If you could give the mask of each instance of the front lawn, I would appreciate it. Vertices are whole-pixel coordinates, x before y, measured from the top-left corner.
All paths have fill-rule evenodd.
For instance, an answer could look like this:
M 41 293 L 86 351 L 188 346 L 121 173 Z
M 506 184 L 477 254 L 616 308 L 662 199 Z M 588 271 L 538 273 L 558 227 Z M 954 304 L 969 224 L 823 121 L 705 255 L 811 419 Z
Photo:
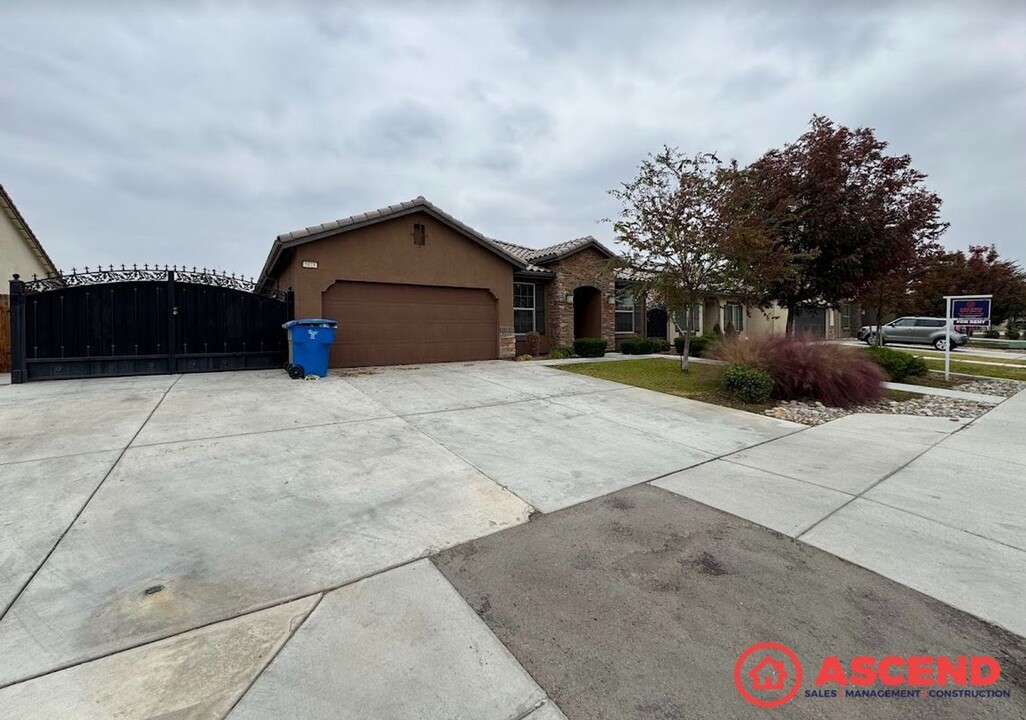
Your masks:
M 555 366 L 562 370 L 603 379 L 719 405 L 760 413 L 776 404 L 772 401 L 764 404 L 744 404 L 730 397 L 722 387 L 723 366 L 710 364 L 691 363 L 689 372 L 681 372 L 679 358 L 659 358 L 563 365 Z
M 951 360 L 950 372 L 967 375 L 1014 380 L 1026 382 L 1026 368 L 989 365 Z M 945 360 L 930 357 L 925 358 L 931 370 L 943 372 Z

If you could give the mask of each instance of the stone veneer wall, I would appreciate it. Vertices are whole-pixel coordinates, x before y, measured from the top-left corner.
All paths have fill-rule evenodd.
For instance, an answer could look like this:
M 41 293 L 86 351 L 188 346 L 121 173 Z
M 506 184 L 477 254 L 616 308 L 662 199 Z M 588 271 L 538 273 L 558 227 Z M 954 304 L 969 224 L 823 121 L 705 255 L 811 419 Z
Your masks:
M 513 359 L 516 355 L 516 338 L 513 326 L 499 326 L 499 359 Z
M 546 303 L 546 319 L 550 346 L 571 345 L 574 339 L 574 305 L 565 301 L 566 296 L 573 293 L 574 289 L 581 286 L 595 286 L 601 291 L 601 318 L 602 336 L 608 341 L 608 350 L 613 351 L 615 344 L 615 307 L 610 300 L 615 290 L 615 280 L 612 272 L 607 269 L 607 257 L 590 247 L 545 267 L 556 272 L 556 276 L 548 288 Z

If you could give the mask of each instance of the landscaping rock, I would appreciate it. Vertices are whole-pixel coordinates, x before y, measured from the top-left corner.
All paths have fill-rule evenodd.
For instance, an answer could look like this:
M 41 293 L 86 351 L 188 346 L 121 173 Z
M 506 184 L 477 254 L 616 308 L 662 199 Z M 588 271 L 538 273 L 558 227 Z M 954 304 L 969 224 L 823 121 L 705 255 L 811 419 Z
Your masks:
M 782 402 L 776 406 L 765 411 L 766 415 L 779 419 L 810 425 L 819 425 L 844 416 L 857 413 L 875 413 L 898 414 L 933 417 L 972 418 L 979 417 L 992 408 L 991 405 L 937 396 L 924 396 L 904 401 L 882 400 L 848 408 L 826 407 L 818 402 L 811 403 L 798 401 Z M 964 386 L 959 386 L 959 390 L 970 392 L 983 392 L 979 390 L 969 390 Z M 997 394 L 992 391 L 985 394 Z
M 963 383 L 959 383 L 954 389 L 964 392 L 1010 397 L 1018 392 L 1026 389 L 1026 383 L 1014 380 L 986 378 L 967 381 Z

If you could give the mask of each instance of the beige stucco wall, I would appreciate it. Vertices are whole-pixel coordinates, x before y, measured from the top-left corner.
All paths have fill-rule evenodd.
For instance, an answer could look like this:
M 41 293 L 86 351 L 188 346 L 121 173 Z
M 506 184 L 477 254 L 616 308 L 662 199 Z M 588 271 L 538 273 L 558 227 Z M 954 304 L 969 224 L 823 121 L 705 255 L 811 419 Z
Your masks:
M 743 331 L 738 334 L 743 337 L 754 337 L 767 335 L 782 334 L 786 331 L 787 310 L 774 304 L 768 308 L 764 309 L 755 307 L 746 308 Z M 701 327 L 697 329 L 699 333 L 711 334 L 715 325 L 719 324 L 722 331 L 724 327 L 723 316 L 723 307 L 731 298 L 713 296 L 705 298 L 701 315 Z M 668 321 L 668 336 L 671 340 L 679 334 L 671 318 Z
M 45 276 L 47 272 L 46 268 L 29 246 L 21 233 L 12 222 L 6 212 L 0 209 L 0 294 L 7 294 L 9 290 L 8 283 L 14 273 L 18 273 L 23 280 L 30 280 L 34 274 L 41 276 Z

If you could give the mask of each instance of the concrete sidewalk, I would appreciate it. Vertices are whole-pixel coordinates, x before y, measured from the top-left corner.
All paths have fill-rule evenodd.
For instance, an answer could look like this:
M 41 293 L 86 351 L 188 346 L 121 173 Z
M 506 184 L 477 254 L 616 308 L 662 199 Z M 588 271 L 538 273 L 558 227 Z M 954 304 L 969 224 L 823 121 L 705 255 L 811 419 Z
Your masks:
M 934 418 L 857 415 L 814 428 L 547 368 L 539 363 L 485 362 L 342 372 L 312 383 L 294 382 L 279 371 L 0 385 L 0 527 L 0 706 L 15 717 L 282 717 L 397 716 L 551 720 L 563 716 L 549 698 L 555 687 L 511 656 L 424 557 L 520 526 L 540 513 L 574 516 L 581 504 L 653 481 L 666 489 L 641 488 L 666 498 L 685 495 L 772 528 L 752 526 L 753 538 L 776 537 L 775 530 L 800 539 L 802 551 L 826 556 L 822 548 L 1022 634 L 1026 631 L 1013 611 L 1026 591 L 1019 466 L 1007 449 L 1022 433 L 1023 401 L 1014 397 L 972 425 Z M 695 545 L 680 545 L 690 523 L 704 523 L 684 500 L 664 503 L 668 517 L 645 532 L 670 568 L 693 556 L 688 576 L 721 577 L 720 538 L 698 534 Z M 675 612 L 689 614 L 688 584 L 667 578 L 644 543 L 622 558 L 615 571 L 665 587 Z M 747 560 L 746 583 L 772 582 L 789 556 L 760 550 Z M 596 562 L 586 540 L 563 542 L 568 582 Z M 654 691 L 634 716 L 657 717 L 678 707 Z M 695 687 L 703 671 L 684 662 L 682 687 Z M 882 624 L 924 622 L 913 615 L 880 614 Z M 602 678 L 598 656 L 580 672 Z M 597 624 L 594 633 L 612 638 L 619 632 Z M 636 670 L 658 677 L 656 664 Z M 825 608 L 809 605 L 818 623 Z M 987 461 L 990 478 L 973 468 Z
M 1026 621 L 1022 598 L 1026 596 L 1026 495 L 1026 460 L 1012 452 L 1026 432 L 1026 393 L 1020 393 L 971 423 L 921 417 L 854 415 L 657 480 L 656 485 L 758 523 L 835 554 L 1019 634 L 1026 635 Z

